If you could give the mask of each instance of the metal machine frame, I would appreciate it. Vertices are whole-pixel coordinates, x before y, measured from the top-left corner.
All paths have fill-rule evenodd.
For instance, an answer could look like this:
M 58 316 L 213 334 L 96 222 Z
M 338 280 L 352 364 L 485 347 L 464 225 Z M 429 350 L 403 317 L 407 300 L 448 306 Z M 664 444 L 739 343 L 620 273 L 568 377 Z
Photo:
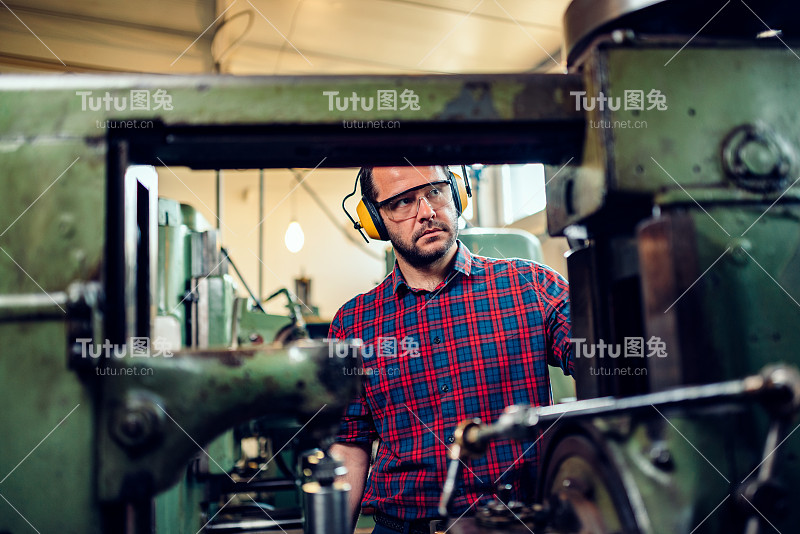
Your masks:
M 298 348 L 267 354 L 256 351 L 187 353 L 176 359 L 141 361 L 124 367 L 153 368 L 161 374 L 157 381 L 133 376 L 110 384 L 97 380 L 76 345 L 77 337 L 105 337 L 113 342 L 148 333 L 152 311 L 152 252 L 144 244 L 153 222 L 144 215 L 154 193 L 143 182 L 126 180 L 128 164 L 185 165 L 195 169 L 404 164 L 541 162 L 555 166 L 547 188 L 550 232 L 567 234 L 574 248 L 569 258 L 574 336 L 619 343 L 625 336 L 662 335 L 676 348 L 672 359 L 643 360 L 636 366 L 653 371 L 649 379 L 601 379 L 590 372 L 620 367 L 618 361 L 578 361 L 578 397 L 634 396 L 699 382 L 705 388 L 743 378 L 780 359 L 796 364 L 798 337 L 793 306 L 771 306 L 750 291 L 759 272 L 745 256 L 765 254 L 793 290 L 800 281 L 788 268 L 800 259 L 768 238 L 757 243 L 720 237 L 706 215 L 732 226 L 775 205 L 780 208 L 762 221 L 759 236 L 782 231 L 792 244 L 797 240 L 797 191 L 783 190 L 788 176 L 800 174 L 797 140 L 800 111 L 770 103 L 793 98 L 795 60 L 779 42 L 743 42 L 731 34 L 696 40 L 682 52 L 684 80 L 662 68 L 685 38 L 642 36 L 625 28 L 576 24 L 570 75 L 367 76 L 324 77 L 0 76 L 0 167 L 8 178 L 9 194 L 2 199 L 3 251 L 15 261 L 0 264 L 0 371 L 6 382 L 0 392 L 5 418 L 1 420 L 0 458 L 21 458 L 75 405 L 68 432 L 57 433 L 40 452 L 47 461 L 29 462 L 0 486 L 11 501 L 25 500 L 28 513 L 41 519 L 43 531 L 149 532 L 147 499 L 175 480 L 192 449 L 155 408 L 161 400 L 180 412 L 186 429 L 208 440 L 235 421 L 285 407 L 306 413 L 315 402 L 345 403 L 350 384 L 330 384 L 331 363 L 312 350 L 302 365 L 293 366 Z M 667 495 L 671 508 L 637 527 L 644 533 L 680 530 L 712 510 L 719 499 L 736 491 L 719 480 L 703 483 L 691 478 L 707 467 L 681 438 L 728 444 L 733 421 L 745 421 L 750 434 L 734 447 L 709 456 L 732 476 L 763 459 L 764 436 L 775 436 L 764 417 L 730 418 L 693 410 L 658 425 L 610 410 L 586 423 L 605 452 L 575 446 L 574 459 L 611 456 L 640 491 L 639 511 Z M 623 110 L 576 108 L 572 92 L 616 95 L 645 81 L 670 91 L 678 101 L 672 112 L 649 116 L 653 132 L 646 136 L 591 124 L 640 116 Z M 721 308 L 708 295 L 719 277 L 699 283 L 694 295 L 659 316 L 660 306 L 683 291 L 721 251 L 736 250 L 719 268 L 744 296 L 726 295 L 723 312 L 735 312 L 730 325 L 713 313 Z M 81 93 L 125 99 L 134 91 L 163 91 L 172 98 L 173 109 L 86 108 Z M 385 110 L 359 107 L 360 98 L 388 90 L 412 92 L 419 105 Z M 738 84 L 728 100 L 689 91 L 692 83 L 711 71 L 705 84 L 724 91 L 724 76 Z M 755 514 L 730 500 L 720 526 L 752 524 Z M 401 128 L 377 130 L 344 128 L 349 121 L 399 120 Z M 737 337 L 751 325 L 775 325 L 775 333 L 763 339 Z M 273 405 L 258 379 L 277 377 L 274 390 L 289 404 Z M 641 158 L 645 156 L 690 178 L 685 187 Z M 0 530 L 27 529 L 18 515 L 0 512 Z M 798 10 L 784 2 L 768 2 L 771 14 L 786 12 L 796 22 Z M 335 109 L 327 94 L 354 95 L 346 110 Z M 573 504 L 588 500 L 585 494 L 550 489 Z M 20 226 L 13 217 L 28 210 L 32 198 L 40 202 Z M 38 243 L 59 261 L 44 261 L 30 243 Z M 766 479 L 756 486 L 766 503 L 773 488 Z M 675 473 L 658 453 L 666 448 L 680 470 Z M 710 357 L 713 372 L 705 376 L 697 355 Z M 58 480 L 61 484 L 31 486 L 24 480 Z M 129 120 L 152 121 L 147 128 L 125 126 Z M 69 180 L 50 184 L 69 164 Z M 793 476 L 800 469 L 794 460 L 784 471 Z M 198 390 L 215 402 L 200 404 Z M 638 32 L 641 19 L 626 19 Z M 315 378 L 300 385 L 300 372 Z M 709 328 L 698 341 L 699 323 Z M 39 283 L 53 298 L 42 299 Z M 750 76 L 756 64 L 762 77 Z

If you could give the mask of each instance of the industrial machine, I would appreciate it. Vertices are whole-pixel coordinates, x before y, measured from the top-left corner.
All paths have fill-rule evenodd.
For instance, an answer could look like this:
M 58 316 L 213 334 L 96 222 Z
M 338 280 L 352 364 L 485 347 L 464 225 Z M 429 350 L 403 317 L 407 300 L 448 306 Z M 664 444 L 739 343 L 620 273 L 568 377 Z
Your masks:
M 459 450 L 477 455 L 488 438 L 541 436 L 539 493 L 534 503 L 512 503 L 486 495 L 474 517 L 452 517 L 449 532 L 711 533 L 793 531 L 800 518 L 791 504 L 800 498 L 796 413 L 800 304 L 800 212 L 796 177 L 800 175 L 795 40 L 800 32 L 800 9 L 788 1 L 710 5 L 680 0 L 575 0 L 565 16 L 569 74 L 325 77 L 3 76 L 0 80 L 0 167 L 4 180 L 0 226 L 0 509 L 0 532 L 145 533 L 158 529 L 158 519 L 211 532 L 241 489 L 228 462 L 241 458 L 224 433 L 255 418 L 294 416 L 309 443 L 323 444 L 358 384 L 340 377 L 358 361 L 330 357 L 328 344 L 300 339 L 275 346 L 246 346 L 234 329 L 236 313 L 254 311 L 232 301 L 231 280 L 204 262 L 225 257 L 187 209 L 158 200 L 157 181 L 145 168 L 178 165 L 204 169 L 459 163 L 547 163 L 549 230 L 570 239 L 569 273 L 577 370 L 577 403 L 544 408 L 514 407 L 499 422 L 465 422 Z M 338 466 L 309 454 L 305 529 L 340 528 L 341 489 L 332 483 Z M 418 107 L 330 110 L 326 93 L 368 96 L 400 88 L 418 97 Z M 159 246 L 180 241 L 194 259 L 175 271 L 159 268 Z M 213 299 L 175 306 L 174 284 L 188 275 Z M 341 128 L 348 120 L 398 120 L 403 128 L 376 131 Z M 171 106 L 143 106 L 142 94 L 170 97 Z M 271 509 L 255 498 L 253 510 L 268 519 Z M 176 519 L 185 504 L 187 524 Z M 208 482 L 223 482 L 210 495 Z
M 261 529 L 302 527 L 303 517 L 297 465 L 302 451 L 321 445 L 299 434 L 302 426 L 295 417 L 276 414 L 241 424 L 219 435 L 189 461 L 179 482 L 155 499 L 155 530 L 160 533 L 197 531 L 202 528 L 210 532 L 227 532 Z M 289 316 L 268 314 L 248 285 L 247 290 L 254 298 L 236 298 L 234 278 L 227 272 L 229 265 L 239 275 L 233 260 L 219 242 L 219 232 L 191 206 L 166 198 L 158 198 L 157 306 L 152 338 L 166 348 L 193 347 L 203 349 L 216 347 L 257 349 L 269 346 L 287 346 L 299 340 L 308 343 L 303 320 L 291 293 L 283 289 L 264 300 L 285 295 L 289 302 Z M 155 174 L 154 167 L 130 167 L 128 173 Z
M 453 522 L 451 532 L 692 533 L 795 531 L 800 520 L 797 508 L 800 442 L 791 438 L 798 422 L 798 321 L 800 317 L 800 205 L 797 112 L 786 104 L 799 93 L 793 74 L 799 65 L 790 44 L 800 31 L 797 8 L 788 2 L 718 5 L 676 1 L 574 1 L 564 16 L 570 71 L 583 77 L 583 89 L 570 93 L 572 102 L 586 117 L 586 137 L 579 164 L 553 176 L 547 185 L 549 232 L 569 237 L 571 249 L 568 259 L 579 402 L 551 407 L 509 407 L 497 422 L 463 422 L 442 504 L 443 513 L 456 483 L 461 462 L 481 453 L 490 439 L 542 439 L 541 473 L 536 503 L 511 503 L 499 496 L 477 509 L 476 518 Z

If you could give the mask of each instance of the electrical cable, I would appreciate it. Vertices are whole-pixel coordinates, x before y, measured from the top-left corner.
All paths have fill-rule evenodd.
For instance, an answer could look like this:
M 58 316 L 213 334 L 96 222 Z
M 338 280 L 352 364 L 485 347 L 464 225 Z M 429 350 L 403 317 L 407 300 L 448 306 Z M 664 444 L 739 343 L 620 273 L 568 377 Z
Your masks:
M 296 169 L 290 168 L 289 171 L 292 172 L 295 178 L 320 208 L 327 217 L 333 222 L 335 227 L 345 236 L 347 240 L 358 246 L 359 249 L 372 258 L 380 260 L 385 260 L 382 256 L 368 248 L 360 246 L 362 244 L 357 240 L 346 230 L 339 225 L 339 221 L 311 187 L 304 182 L 302 173 Z M 355 194 L 355 187 L 354 192 L 346 197 L 345 200 Z

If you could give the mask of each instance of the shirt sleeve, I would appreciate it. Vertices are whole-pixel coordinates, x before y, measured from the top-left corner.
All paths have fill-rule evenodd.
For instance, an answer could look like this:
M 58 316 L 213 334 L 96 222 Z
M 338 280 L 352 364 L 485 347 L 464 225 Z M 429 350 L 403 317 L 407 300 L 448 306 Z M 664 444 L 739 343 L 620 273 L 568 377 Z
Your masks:
M 575 371 L 574 366 L 573 344 L 571 342 L 571 328 L 569 290 L 568 282 L 557 272 L 547 267 L 539 265 L 535 267 L 538 271 L 537 276 L 541 290 L 540 294 L 545 308 L 546 316 L 547 360 L 549 365 L 561 368 L 565 375 L 574 375 Z
M 373 417 L 365 398 L 365 391 L 366 383 L 364 383 L 358 394 L 350 402 L 345 411 L 340 424 L 339 430 L 335 438 L 337 442 L 369 444 L 379 437 L 374 426 Z M 327 338 L 332 341 L 341 341 L 352 338 L 342 329 L 341 320 L 342 311 L 340 308 L 331 324 Z

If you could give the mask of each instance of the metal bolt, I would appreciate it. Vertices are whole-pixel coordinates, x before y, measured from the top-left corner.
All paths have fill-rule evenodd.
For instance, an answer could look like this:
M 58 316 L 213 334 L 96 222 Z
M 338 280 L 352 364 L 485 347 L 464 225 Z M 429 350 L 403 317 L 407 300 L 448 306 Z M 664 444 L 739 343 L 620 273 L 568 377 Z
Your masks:
M 759 192 L 769 192 L 779 189 L 787 179 L 792 166 L 791 153 L 788 147 L 775 132 L 767 127 L 759 125 L 745 125 L 736 129 L 728 136 L 723 145 L 722 158 L 723 167 L 728 175 L 741 187 L 748 190 Z
M 119 429 L 131 440 L 138 440 L 147 434 L 147 428 L 148 424 L 146 414 L 139 412 L 129 412 L 124 417 Z
M 669 471 L 673 469 L 674 465 L 670 451 L 663 445 L 655 445 L 650 449 L 649 454 L 651 461 L 653 465 L 665 471 Z
M 751 139 L 739 148 L 739 158 L 749 173 L 755 176 L 768 176 L 777 170 L 780 165 L 780 155 L 774 146 L 769 144 L 762 139 Z
M 616 44 L 621 44 L 635 40 L 635 34 L 632 30 L 628 29 L 616 29 L 611 33 L 611 37 L 612 41 Z
M 748 252 L 752 249 L 752 244 L 747 238 L 735 238 L 731 244 L 731 255 L 735 263 L 741 266 L 747 265 L 749 262 Z
M 127 400 L 124 406 L 116 411 L 111 422 L 111 435 L 119 444 L 127 448 L 141 447 L 150 443 L 158 436 L 163 425 L 163 417 L 151 400 L 139 398 L 132 398 Z

